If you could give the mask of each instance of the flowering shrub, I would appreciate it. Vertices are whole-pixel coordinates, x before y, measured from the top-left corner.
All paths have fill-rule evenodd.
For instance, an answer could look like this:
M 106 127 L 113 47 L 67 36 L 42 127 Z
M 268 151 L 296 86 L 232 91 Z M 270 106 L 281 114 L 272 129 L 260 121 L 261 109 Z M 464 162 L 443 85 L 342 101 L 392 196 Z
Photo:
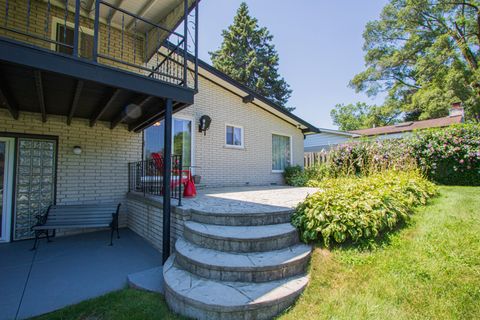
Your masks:
M 332 242 L 341 243 L 348 240 L 355 242 L 375 238 L 382 232 L 393 229 L 397 224 L 407 221 L 415 206 L 426 203 L 427 199 L 436 193 L 435 185 L 427 180 L 417 171 L 410 171 L 402 172 L 390 170 L 360 178 L 356 177 L 330 178 L 317 183 L 320 191 L 307 197 L 305 201 L 297 207 L 291 222 L 300 230 L 302 240 L 306 242 L 317 240 L 322 240 L 327 247 Z
M 409 139 L 412 149 L 413 154 L 416 158 L 419 166 L 427 175 L 431 179 L 439 183 L 453 185 L 480 185 L 480 124 L 464 124 L 449 127 L 444 129 L 432 129 L 419 132 Z
M 329 162 L 330 172 L 336 176 L 356 174 L 357 175 L 367 175 L 389 169 L 406 170 L 417 166 L 433 181 L 444 184 L 480 185 L 480 124 L 463 124 L 447 127 L 418 131 L 412 136 L 401 139 L 393 139 L 378 141 L 362 141 L 349 143 L 334 148 L 329 155 Z

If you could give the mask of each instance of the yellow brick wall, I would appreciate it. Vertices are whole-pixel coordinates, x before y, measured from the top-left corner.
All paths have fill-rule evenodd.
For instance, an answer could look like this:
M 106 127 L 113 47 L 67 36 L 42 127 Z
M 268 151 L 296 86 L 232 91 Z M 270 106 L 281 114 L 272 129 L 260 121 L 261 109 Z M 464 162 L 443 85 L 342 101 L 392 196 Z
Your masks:
M 193 163 L 197 167 L 194 172 L 202 176 L 201 185 L 212 186 L 267 185 L 272 183 L 283 184 L 283 173 L 272 173 L 272 133 L 290 136 L 292 145 L 292 165 L 298 165 L 303 166 L 303 135 L 300 129 L 251 103 L 243 103 L 242 98 L 200 76 L 199 81 L 199 92 L 195 96 L 195 104 L 173 115 L 194 120 L 193 131 L 194 156 Z M 225 124 L 241 126 L 244 130 L 244 149 L 233 149 L 225 146 Z M 204 134 L 198 132 L 198 125 L 201 115 L 209 115 L 212 119 L 210 129 Z
M 52 31 L 54 17 L 64 21 L 65 15 L 65 9 L 52 5 L 49 14 L 47 3 L 39 0 L 31 0 L 29 24 L 27 28 L 27 13 L 28 11 L 27 0 L 8 0 L 8 21 L 6 18 L 6 0 L 0 0 L 0 26 L 5 26 L 9 28 L 13 28 L 38 37 L 52 39 Z M 129 63 L 145 66 L 144 61 L 144 40 L 139 32 L 136 34 L 124 32 L 123 41 L 123 52 L 122 49 L 122 31 L 114 26 L 109 27 L 105 24 L 101 22 L 99 41 L 98 52 Z M 5 37 L 24 42 L 45 48 L 54 50 L 55 46 L 43 40 L 37 39 L 3 29 L 0 29 L 0 35 Z M 105 64 L 114 66 L 137 73 L 145 74 L 146 72 L 138 68 L 128 66 L 106 59 L 99 58 L 99 62 Z M 85 28 L 93 31 L 94 25 L 94 20 L 81 15 L 80 20 L 80 29 Z M 74 23 L 74 11 L 68 11 L 67 22 Z M 110 32 L 110 45 L 108 45 L 108 35 Z

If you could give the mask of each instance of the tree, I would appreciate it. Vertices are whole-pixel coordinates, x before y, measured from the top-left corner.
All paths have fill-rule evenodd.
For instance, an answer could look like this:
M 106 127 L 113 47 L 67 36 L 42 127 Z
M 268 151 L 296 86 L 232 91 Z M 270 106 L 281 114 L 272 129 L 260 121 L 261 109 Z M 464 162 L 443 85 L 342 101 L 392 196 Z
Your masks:
M 211 59 L 214 67 L 240 82 L 256 92 L 268 98 L 291 112 L 294 108 L 286 108 L 286 104 L 291 95 L 292 91 L 284 79 L 278 73 L 279 57 L 274 45 L 272 43 L 273 37 L 265 27 L 259 28 L 257 19 L 250 16 L 247 4 L 243 2 L 237 11 L 233 24 L 226 29 L 222 31 L 223 42 L 219 50 L 210 53 Z
M 398 107 L 399 111 L 403 111 L 409 119 L 426 119 L 447 115 L 451 103 L 461 101 L 465 107 L 466 117 L 480 119 L 480 72 L 479 68 L 480 48 L 480 1 L 471 0 L 392 0 L 384 7 L 379 20 L 368 23 L 364 32 L 364 45 L 366 70 L 356 75 L 349 84 L 358 91 L 363 91 L 370 95 L 374 95 L 381 91 L 389 92 L 384 108 L 393 108 Z
M 339 130 L 348 131 L 387 125 L 395 123 L 399 115 L 398 111 L 391 109 L 369 105 L 358 101 L 356 104 L 350 104 L 346 105 L 342 104 L 338 104 L 331 110 L 330 114 L 335 125 L 339 126 Z

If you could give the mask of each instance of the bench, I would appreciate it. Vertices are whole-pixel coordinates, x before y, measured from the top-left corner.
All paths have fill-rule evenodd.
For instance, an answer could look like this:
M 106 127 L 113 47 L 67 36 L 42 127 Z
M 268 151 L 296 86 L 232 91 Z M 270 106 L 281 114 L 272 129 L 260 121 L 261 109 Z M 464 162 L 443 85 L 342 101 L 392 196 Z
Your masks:
M 119 238 L 118 219 L 120 204 L 97 204 L 95 205 L 50 205 L 45 214 L 37 216 L 37 222 L 32 228 L 35 233 L 35 241 L 32 250 L 36 249 L 38 240 L 42 234 L 46 235 L 47 241 L 50 242 L 49 231 L 53 230 L 54 237 L 56 229 L 96 228 L 108 227 L 111 229 L 110 246 L 113 245 L 113 234 L 116 229 L 117 235 L 117 239 Z

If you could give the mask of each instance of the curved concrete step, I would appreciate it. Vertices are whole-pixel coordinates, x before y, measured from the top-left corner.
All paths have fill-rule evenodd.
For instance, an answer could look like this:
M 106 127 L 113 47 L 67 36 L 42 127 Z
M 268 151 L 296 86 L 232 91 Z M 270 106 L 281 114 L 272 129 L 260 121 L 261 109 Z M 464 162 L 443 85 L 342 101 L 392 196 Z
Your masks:
M 175 245 L 176 253 L 176 263 L 183 269 L 199 276 L 211 279 L 226 281 L 259 282 L 265 282 L 294 276 L 300 274 L 304 274 L 307 268 L 311 251 L 311 247 L 304 244 L 299 244 L 283 249 L 265 252 L 241 253 L 222 252 L 215 250 L 204 248 L 184 240 L 185 239 L 178 239 Z
M 291 221 L 291 217 L 294 211 L 293 209 L 286 209 L 281 211 L 273 212 L 251 213 L 227 213 L 209 212 L 192 209 L 191 212 L 191 220 L 197 222 L 217 225 L 236 226 L 251 226 L 266 225 L 287 223 Z
M 269 282 L 259 283 L 231 282 L 224 282 L 206 279 L 192 274 L 177 267 L 174 263 L 176 255 L 172 255 L 164 265 L 165 297 L 170 308 L 175 312 L 196 319 L 270 319 L 281 312 L 293 303 L 307 285 L 309 276 L 303 275 Z
M 202 247 L 221 251 L 232 252 L 261 252 L 281 249 L 286 248 L 299 243 L 298 231 L 289 223 L 261 226 L 223 226 L 187 221 L 184 226 L 184 235 L 187 240 Z

